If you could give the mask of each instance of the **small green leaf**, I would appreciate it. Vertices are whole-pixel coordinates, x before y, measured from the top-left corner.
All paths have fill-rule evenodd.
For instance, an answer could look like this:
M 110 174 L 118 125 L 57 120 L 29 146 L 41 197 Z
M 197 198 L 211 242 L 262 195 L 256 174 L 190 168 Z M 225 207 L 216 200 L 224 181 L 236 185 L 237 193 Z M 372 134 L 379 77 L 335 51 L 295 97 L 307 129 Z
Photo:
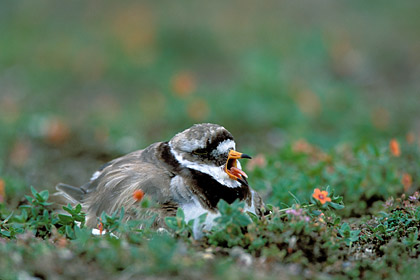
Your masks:
M 48 190 L 44 190 L 42 191 L 38 194 L 42 197 L 43 201 L 47 201 L 49 197 L 49 192 Z
M 34 196 L 35 198 L 38 193 L 34 187 L 32 185 L 30 188 L 33 196 Z
M 386 231 L 386 229 L 384 225 L 382 224 L 379 225 L 372 230 L 375 232 L 385 233 Z
M 180 207 L 178 207 L 176 217 L 181 218 L 183 220 L 185 219 L 185 215 L 183 209 Z
M 341 218 L 340 217 L 336 217 L 333 223 L 334 226 L 340 225 L 338 224 L 341 222 Z
M 198 220 L 199 224 L 203 224 L 206 220 L 208 213 L 205 213 L 201 215 L 198 217 Z
M 259 221 L 259 217 L 255 214 L 251 212 L 247 211 L 248 216 L 251 218 L 252 222 L 257 223 Z
M 165 222 L 169 228 L 174 229 L 172 230 L 176 230 L 178 229 L 177 220 L 175 217 L 165 217 Z
M 72 217 L 70 216 L 65 215 L 61 214 L 58 214 L 58 218 L 59 217 L 61 223 L 65 224 L 69 224 L 73 222 L 74 221 Z
M 11 236 L 10 232 L 5 230 L 2 230 L 1 229 L 0 234 L 7 237 L 11 237 Z
M 339 204 L 332 202 L 328 202 L 328 206 L 329 206 L 337 210 L 343 209 L 344 207 L 344 205 Z

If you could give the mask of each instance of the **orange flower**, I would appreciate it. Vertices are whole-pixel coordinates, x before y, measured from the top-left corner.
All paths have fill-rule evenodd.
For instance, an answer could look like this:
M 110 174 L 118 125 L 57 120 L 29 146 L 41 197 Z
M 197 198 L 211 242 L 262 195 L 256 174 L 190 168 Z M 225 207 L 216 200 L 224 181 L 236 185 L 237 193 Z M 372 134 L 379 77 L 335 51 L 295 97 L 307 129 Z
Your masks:
M 411 187 L 412 183 L 412 176 L 410 174 L 406 173 L 404 173 L 402 177 L 401 182 L 404 187 L 405 192 L 406 191 Z
M 324 204 L 328 201 L 331 202 L 331 198 L 328 197 L 328 192 L 326 191 L 322 191 L 318 188 L 317 187 L 314 191 L 313 196 L 312 194 L 313 198 L 314 198 L 318 200 L 323 204 Z
M 101 236 L 103 233 L 104 229 L 103 222 L 102 224 L 101 220 L 97 226 L 99 230 Z
M 138 202 L 142 200 L 144 196 L 144 191 L 140 189 L 133 192 L 133 197 L 136 202 Z
M 399 143 L 396 139 L 391 139 L 389 146 L 390 144 L 390 150 L 393 156 L 398 157 L 402 154 L 401 153 Z

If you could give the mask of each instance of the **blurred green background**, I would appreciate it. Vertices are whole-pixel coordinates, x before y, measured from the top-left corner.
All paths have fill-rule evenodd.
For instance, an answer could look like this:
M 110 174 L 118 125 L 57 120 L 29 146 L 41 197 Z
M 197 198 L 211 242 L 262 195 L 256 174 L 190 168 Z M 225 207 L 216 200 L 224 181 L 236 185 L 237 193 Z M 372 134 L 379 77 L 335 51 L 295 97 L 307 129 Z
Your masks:
M 420 134 L 420 1 L 228 1 L 0 1 L 0 175 L 6 182 L 10 196 L 31 186 L 50 189 L 58 182 L 82 184 L 96 168 L 109 159 L 146 146 L 155 141 L 169 140 L 174 134 L 196 123 L 209 122 L 221 124 L 233 133 L 238 143 L 238 150 L 253 154 L 269 154 L 285 144 L 302 138 L 327 150 L 341 143 L 357 143 L 387 141 L 391 138 Z

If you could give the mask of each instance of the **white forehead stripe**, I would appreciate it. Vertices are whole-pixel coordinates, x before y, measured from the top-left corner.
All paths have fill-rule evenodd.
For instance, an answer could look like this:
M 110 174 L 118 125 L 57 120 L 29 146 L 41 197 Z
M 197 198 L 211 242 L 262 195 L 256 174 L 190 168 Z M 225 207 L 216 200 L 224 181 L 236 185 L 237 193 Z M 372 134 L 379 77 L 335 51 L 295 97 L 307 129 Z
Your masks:
M 236 146 L 235 142 L 232 140 L 228 139 L 221 142 L 217 147 L 217 152 L 220 154 L 228 153 L 226 152 L 230 149 L 231 149 L 235 150 Z

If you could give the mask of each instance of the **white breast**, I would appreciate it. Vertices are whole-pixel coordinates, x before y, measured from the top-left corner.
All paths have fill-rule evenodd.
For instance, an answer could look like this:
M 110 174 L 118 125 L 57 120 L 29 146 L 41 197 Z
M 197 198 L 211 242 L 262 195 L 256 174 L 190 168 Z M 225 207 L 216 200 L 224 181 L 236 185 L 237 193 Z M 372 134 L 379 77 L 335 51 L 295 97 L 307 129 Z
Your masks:
M 192 201 L 188 203 L 181 205 L 185 215 L 185 220 L 187 223 L 192 220 L 194 220 L 193 227 L 193 235 L 195 239 L 200 239 L 203 235 L 203 230 L 210 230 L 215 224 L 215 219 L 220 216 L 220 212 L 214 213 L 210 212 L 202 207 L 195 196 Z M 203 223 L 200 223 L 199 218 L 202 214 L 207 214 L 207 215 Z
M 191 192 L 189 187 L 184 184 L 182 177 L 176 175 L 171 181 L 171 189 L 173 196 L 174 200 L 178 202 L 183 211 L 185 216 L 185 220 L 187 223 L 192 220 L 194 220 L 193 229 L 193 234 L 195 239 L 200 239 L 203 235 L 203 230 L 210 230 L 215 224 L 215 219 L 220 216 L 219 212 L 214 213 L 209 211 L 202 206 L 198 199 L 196 195 Z M 244 210 L 252 213 L 256 214 L 254 202 L 254 191 L 251 190 L 252 197 L 251 202 L 252 200 L 251 206 L 246 204 Z M 203 214 L 207 214 L 207 215 L 203 223 L 200 223 L 198 218 Z

